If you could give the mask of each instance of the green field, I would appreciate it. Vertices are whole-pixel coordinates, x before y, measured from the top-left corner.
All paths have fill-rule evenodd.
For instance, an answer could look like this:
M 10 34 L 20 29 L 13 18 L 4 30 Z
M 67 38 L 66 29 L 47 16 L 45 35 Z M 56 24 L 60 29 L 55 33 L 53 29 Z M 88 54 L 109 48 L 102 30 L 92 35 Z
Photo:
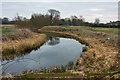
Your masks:
M 91 31 L 96 32 L 103 32 L 114 35 L 120 35 L 119 31 L 120 29 L 116 28 L 90 28 Z
M 70 29 L 73 28 L 74 29 L 75 28 L 75 29 L 79 29 L 83 31 L 92 31 L 92 32 L 104 32 L 104 33 L 107 33 L 112 35 L 120 35 L 119 30 L 120 30 L 120 28 L 93 28 L 93 27 L 87 27 L 87 26 L 57 26 L 57 27 L 66 28 L 68 29 L 70 28 Z M 15 25 L 2 25 L 2 28 L 5 28 L 5 29 L 0 30 L 0 34 L 2 32 L 2 33 L 14 32 L 15 30 L 10 30 L 16 27 Z M 55 27 L 56 27 L 56 26 Z
M 1 31 L 0 29 L 0 33 L 4 33 L 3 34 L 11 32 L 15 32 L 15 30 L 9 29 L 2 29 Z
M 0 29 L 0 34 L 3 34 L 11 32 L 15 32 L 14 27 L 15 29 L 15 25 L 0 25 L 1 26 L 3 27 Z
M 90 32 L 94 33 L 92 32 L 96 33 L 100 32 L 108 34 L 112 36 L 119 35 L 120 35 L 120 31 L 119 33 L 120 29 L 120 28 L 98 28 L 86 26 L 47 26 L 43 27 L 43 29 L 48 30 L 55 30 L 56 28 L 56 31 L 62 30 L 65 31 L 63 30 L 69 31 L 73 31 L 74 32 L 75 30 L 75 33 L 83 33 L 83 34 L 86 33 L 90 33 Z M 77 31 L 78 31 L 79 32 L 77 32 Z

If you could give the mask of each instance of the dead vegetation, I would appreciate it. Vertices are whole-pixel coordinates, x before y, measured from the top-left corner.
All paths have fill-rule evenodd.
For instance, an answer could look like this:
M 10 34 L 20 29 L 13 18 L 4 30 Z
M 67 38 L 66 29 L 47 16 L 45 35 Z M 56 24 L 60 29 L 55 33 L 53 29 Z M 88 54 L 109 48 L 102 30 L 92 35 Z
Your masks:
M 110 35 L 109 33 L 101 32 L 96 32 L 92 31 L 87 27 L 55 27 L 51 26 L 53 27 L 44 27 L 37 32 L 43 33 L 65 37 L 73 38 L 89 46 L 87 49 L 87 52 L 83 53 L 85 54 L 77 60 L 75 68 L 75 71 L 83 72 L 87 75 L 84 75 L 90 78 L 92 77 L 107 78 L 112 78 L 110 77 L 120 78 L 120 55 L 119 50 L 120 44 L 119 40 L 120 41 L 117 35 Z M 14 53 L 19 53 L 23 51 L 28 50 L 36 46 L 42 44 L 39 42 L 44 42 L 46 37 L 46 36 L 42 34 L 41 35 L 35 34 L 37 33 L 32 33 L 26 30 L 24 34 L 24 30 L 21 30 L 21 32 L 19 32 L 23 34 L 16 33 L 17 35 L 13 34 L 14 33 L 8 34 L 6 34 L 3 38 L 3 43 L 2 45 L 3 51 L 7 51 L 10 53 L 11 51 L 12 55 Z M 11 37 L 7 37 L 9 36 L 13 36 L 14 35 L 15 38 Z M 10 55 L 5 58 L 7 58 L 11 57 L 11 55 Z M 21 34 L 22 37 L 20 37 Z M 19 37 L 17 36 L 18 35 L 19 35 Z
M 89 74 L 99 74 L 96 76 L 94 75 L 94 77 L 105 77 L 105 78 L 112 77 L 120 78 L 120 71 L 119 73 L 120 67 L 120 55 L 119 50 L 120 44 L 119 39 L 117 35 L 111 35 L 107 33 L 103 32 L 95 32 L 90 30 L 89 28 L 85 27 L 84 28 L 78 27 L 45 27 L 40 30 L 43 31 L 45 30 L 49 32 L 50 31 L 51 33 L 51 31 L 56 33 L 71 34 L 71 33 L 80 37 L 86 41 L 88 44 L 89 42 L 89 48 L 85 54 L 80 57 L 77 61 L 75 68 L 75 70 L 80 71 L 85 71 L 83 72 L 87 74 L 85 75 L 90 75 L 89 77 L 91 77 L 91 75 Z M 118 73 L 111 76 L 111 73 L 115 72 L 118 71 Z M 106 75 L 101 75 L 101 74 L 105 74 Z
M 3 41 L 15 40 L 19 40 L 24 38 L 28 38 L 32 36 L 33 34 L 34 33 L 27 29 L 9 29 L 14 32 L 7 32 L 2 34 L 2 41 L 5 42 Z M 6 30 L 8 30 L 7 28 Z M 4 29 L 3 28 L 3 30 L 4 30 Z
M 14 32 L 9 33 L 5 34 L 3 34 L 2 39 L 2 50 L 1 48 L 2 54 L 2 59 L 6 59 L 4 58 L 8 59 L 14 57 L 15 55 L 24 53 L 30 51 L 32 49 L 37 47 L 41 45 L 45 42 L 46 38 L 46 35 L 44 34 L 39 34 L 29 31 L 31 30 L 25 29 L 16 29 L 16 31 Z

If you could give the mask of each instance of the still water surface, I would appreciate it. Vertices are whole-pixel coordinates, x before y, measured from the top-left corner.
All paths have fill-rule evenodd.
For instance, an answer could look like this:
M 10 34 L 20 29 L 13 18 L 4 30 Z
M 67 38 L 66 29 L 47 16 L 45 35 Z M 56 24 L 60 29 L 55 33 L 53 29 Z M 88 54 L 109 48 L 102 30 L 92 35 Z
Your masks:
M 17 57 L 12 60 L 6 60 L 1 62 L 5 64 L 7 62 L 8 62 L 7 64 L 3 66 L 2 71 L 3 69 L 3 72 L 7 73 L 20 74 L 24 71 L 29 69 L 34 71 L 35 70 L 39 69 L 43 67 L 47 67 L 48 68 L 52 66 L 57 66 L 66 65 L 71 61 L 75 63 L 77 59 L 82 53 L 82 47 L 84 47 L 84 45 L 83 45 L 77 41 L 73 39 L 57 37 L 50 37 L 43 45 L 36 50 L 33 50 L 29 53 L 23 56 Z

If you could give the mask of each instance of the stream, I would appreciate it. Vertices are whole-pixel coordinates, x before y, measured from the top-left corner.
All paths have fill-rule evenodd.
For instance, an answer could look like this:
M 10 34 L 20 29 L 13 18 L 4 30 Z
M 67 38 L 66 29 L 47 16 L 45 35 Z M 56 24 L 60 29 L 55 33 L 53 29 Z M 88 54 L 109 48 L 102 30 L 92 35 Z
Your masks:
M 2 66 L 2 70 L 4 73 L 19 74 L 23 73 L 26 70 L 31 70 L 33 71 L 38 70 L 44 67 L 48 68 L 54 66 L 59 66 L 63 65 L 63 66 L 68 64 L 71 61 L 75 64 L 76 61 L 80 56 L 83 52 L 82 53 L 82 48 L 86 45 L 84 45 L 80 43 L 74 39 L 58 37 L 49 37 L 47 41 L 41 46 L 36 50 L 32 50 L 31 52 L 26 54 L 22 56 L 15 57 L 14 59 L 10 60 L 6 60 L 2 61 L 2 64 L 6 64 Z

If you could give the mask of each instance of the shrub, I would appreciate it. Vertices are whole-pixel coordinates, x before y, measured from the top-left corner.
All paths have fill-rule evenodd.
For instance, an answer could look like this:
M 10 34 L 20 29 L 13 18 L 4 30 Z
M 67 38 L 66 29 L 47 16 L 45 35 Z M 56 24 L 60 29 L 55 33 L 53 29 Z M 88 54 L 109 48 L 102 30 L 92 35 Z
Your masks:
M 83 47 L 82 52 L 86 52 L 88 49 L 87 47 Z

